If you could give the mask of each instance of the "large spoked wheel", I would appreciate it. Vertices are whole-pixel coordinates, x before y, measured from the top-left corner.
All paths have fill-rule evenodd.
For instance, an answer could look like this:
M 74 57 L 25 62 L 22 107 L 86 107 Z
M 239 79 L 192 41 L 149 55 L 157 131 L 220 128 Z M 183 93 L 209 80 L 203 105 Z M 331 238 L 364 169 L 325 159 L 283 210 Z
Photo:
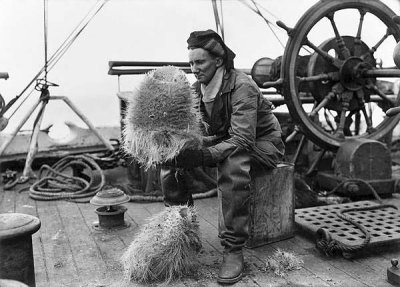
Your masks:
M 400 77 L 400 70 L 396 69 L 393 60 L 393 51 L 400 38 L 400 28 L 391 20 L 395 13 L 387 6 L 377 0 L 337 0 L 327 1 L 321 0 L 307 11 L 289 33 L 289 39 L 283 59 L 283 93 L 290 113 L 306 137 L 325 149 L 336 150 L 348 138 L 365 138 L 379 140 L 390 132 L 398 122 L 400 115 L 390 118 L 385 116 L 385 110 L 399 105 L 400 101 L 398 94 L 388 93 L 384 85 Z M 308 67 L 301 67 L 306 56 L 308 60 Z M 306 68 L 305 75 L 300 75 L 298 71 Z M 311 99 L 314 105 L 306 104 Z

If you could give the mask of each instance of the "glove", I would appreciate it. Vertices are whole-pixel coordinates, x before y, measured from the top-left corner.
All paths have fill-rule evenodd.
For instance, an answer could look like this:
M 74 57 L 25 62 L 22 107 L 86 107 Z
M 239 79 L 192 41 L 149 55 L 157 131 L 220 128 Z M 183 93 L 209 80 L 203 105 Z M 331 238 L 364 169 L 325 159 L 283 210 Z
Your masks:
M 196 167 L 204 165 L 203 164 L 203 151 L 198 149 L 192 150 L 194 149 L 184 149 L 177 155 L 173 161 L 174 161 L 174 165 L 179 168 L 192 168 Z
M 206 165 L 211 161 L 211 153 L 206 149 L 183 149 L 174 159 L 170 161 L 170 165 L 180 168 L 193 168 L 201 166 Z

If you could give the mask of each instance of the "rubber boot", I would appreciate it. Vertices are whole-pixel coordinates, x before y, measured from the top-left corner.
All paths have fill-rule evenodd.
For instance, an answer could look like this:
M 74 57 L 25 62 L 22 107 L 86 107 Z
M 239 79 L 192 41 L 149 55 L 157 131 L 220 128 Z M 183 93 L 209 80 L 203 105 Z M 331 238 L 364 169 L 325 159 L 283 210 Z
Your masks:
M 243 277 L 244 261 L 242 249 L 238 251 L 230 251 L 232 252 L 225 251 L 223 257 L 223 261 L 221 266 L 219 272 L 217 280 L 218 283 L 227 284 L 232 284 L 237 282 Z

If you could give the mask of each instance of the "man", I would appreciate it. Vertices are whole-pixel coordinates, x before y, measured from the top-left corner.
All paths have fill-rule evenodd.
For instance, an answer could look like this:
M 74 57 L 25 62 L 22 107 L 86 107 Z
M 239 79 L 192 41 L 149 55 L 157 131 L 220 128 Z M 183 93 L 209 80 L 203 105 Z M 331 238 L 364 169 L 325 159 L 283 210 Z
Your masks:
M 235 70 L 233 61 L 235 54 L 227 47 L 218 34 L 211 30 L 192 32 L 187 40 L 189 52 L 189 61 L 191 69 L 197 80 L 193 87 L 195 96 L 194 103 L 201 115 L 201 124 L 205 135 L 204 139 L 205 147 L 200 150 L 183 150 L 172 163 L 173 167 L 169 168 L 163 167 L 161 171 L 161 184 L 167 205 L 176 204 L 194 204 L 189 190 L 185 189 L 185 183 L 183 177 L 177 176 L 176 170 L 181 169 L 185 170 L 201 166 L 217 166 L 217 178 L 218 196 L 220 201 L 219 224 L 219 235 L 224 250 L 223 261 L 218 276 L 218 283 L 235 283 L 241 279 L 243 270 L 243 256 L 242 249 L 249 235 L 249 222 L 250 168 L 274 168 L 284 153 L 284 147 L 281 137 L 281 127 L 272 112 L 272 104 L 263 97 L 261 92 L 252 79 L 242 72 Z

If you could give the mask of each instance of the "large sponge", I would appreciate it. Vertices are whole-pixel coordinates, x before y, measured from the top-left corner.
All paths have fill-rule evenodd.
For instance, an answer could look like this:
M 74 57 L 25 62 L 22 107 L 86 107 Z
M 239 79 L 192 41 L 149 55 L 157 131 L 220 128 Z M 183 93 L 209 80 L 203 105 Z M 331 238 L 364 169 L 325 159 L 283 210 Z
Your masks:
M 193 273 L 198 265 L 197 259 L 197 254 L 201 248 L 201 244 L 199 228 L 194 207 L 182 206 L 172 206 L 159 213 L 150 218 L 148 223 L 144 225 L 123 255 L 122 262 L 124 269 L 124 277 L 127 282 L 132 281 L 142 283 L 163 282 L 167 284 L 173 279 L 177 279 Z
M 199 148 L 201 144 L 201 139 L 198 124 L 198 116 L 193 108 L 191 89 L 190 85 L 184 72 L 178 68 L 173 66 L 166 66 L 151 71 L 146 74 L 138 89 L 127 98 L 127 105 L 126 114 L 124 118 L 123 143 L 124 150 L 133 157 L 147 169 L 158 164 L 163 163 L 175 157 L 182 148 Z

